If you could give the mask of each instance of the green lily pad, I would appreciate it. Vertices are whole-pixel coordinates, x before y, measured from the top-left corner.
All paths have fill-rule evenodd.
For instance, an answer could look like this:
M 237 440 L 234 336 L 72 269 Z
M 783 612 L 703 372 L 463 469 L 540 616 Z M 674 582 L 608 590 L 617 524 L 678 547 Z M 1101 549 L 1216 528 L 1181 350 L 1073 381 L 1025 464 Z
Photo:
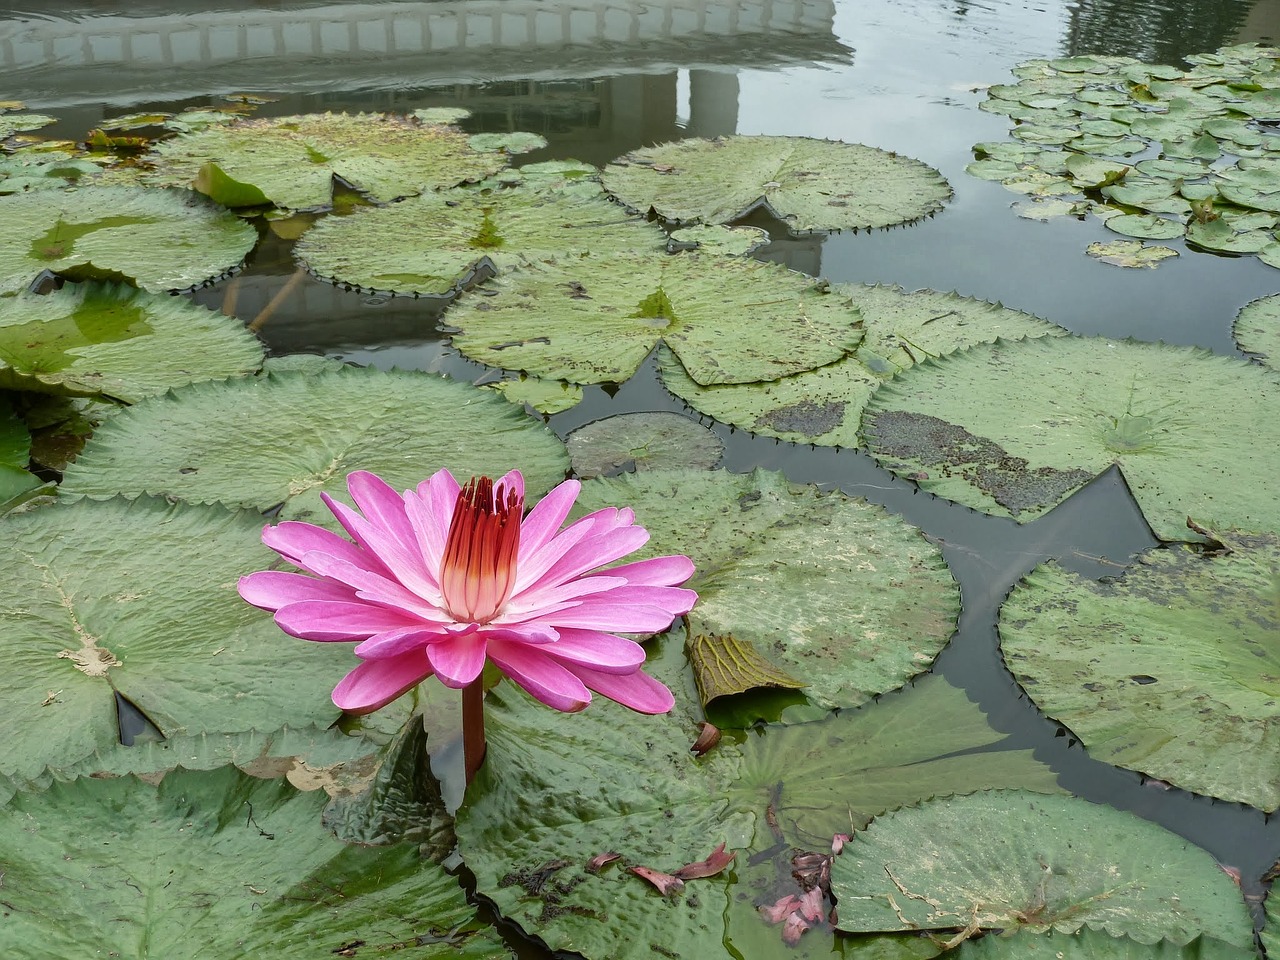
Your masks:
M 48 295 L 21 294 L 6 301 L 0 320 L 0 387 L 83 395 L 102 395 L 130 403 L 191 381 L 244 375 L 261 367 L 264 353 L 261 343 L 238 321 L 180 298 L 148 293 L 128 286 L 89 283 L 65 287 Z
M 745 256 L 769 242 L 768 232 L 758 227 L 740 226 L 730 227 L 718 224 L 700 224 L 672 231 L 669 239 L 676 248 L 691 248 L 732 256 Z
M 1098 583 L 1049 564 L 1037 568 L 1014 589 L 1001 611 L 1001 642 L 1007 664 L 1029 695 L 1044 712 L 1068 727 L 1094 758 L 1137 771 L 1195 792 L 1272 811 L 1280 807 L 1280 751 L 1273 734 L 1280 721 L 1280 652 L 1274 639 L 1280 631 L 1280 542 L 1275 534 L 1223 534 L 1231 553 L 1211 556 L 1184 544 L 1151 551 L 1118 578 Z
M 558 380 L 546 380 L 525 375 L 516 376 L 485 385 L 500 393 L 510 402 L 524 405 L 541 414 L 552 415 L 572 408 L 582 401 L 584 395 L 582 386 Z
M 1233 335 L 1241 350 L 1254 355 L 1263 364 L 1273 369 L 1280 369 L 1280 294 L 1254 300 L 1241 309 L 1233 325 Z
M 928 802 L 882 816 L 848 842 L 832 867 L 832 889 L 839 903 L 839 929 L 852 932 L 962 928 L 1074 932 L 1085 926 L 1152 944 L 1163 939 L 1180 945 L 1205 934 L 1242 950 L 1252 947 L 1252 921 L 1239 890 L 1208 853 L 1159 826 L 1134 815 L 1073 797 L 1032 795 L 1018 791 L 993 791 Z
M 159 143 L 147 158 L 154 166 L 145 179 L 152 184 L 189 186 L 207 162 L 215 159 L 223 172 L 234 181 L 255 187 L 278 207 L 289 209 L 317 209 L 331 206 L 335 176 L 381 203 L 427 191 L 485 178 L 506 165 L 505 153 L 477 150 L 468 144 L 468 136 L 452 126 L 385 114 L 336 114 L 328 113 L 244 120 L 229 124 L 218 124 Z
M 43 793 L 16 796 L 0 813 L 0 856 L 6 865 L 6 941 L 13 952 L 72 957 L 103 950 L 121 956 L 213 960 L 257 955 L 298 959 L 365 949 L 389 951 L 411 946 L 416 957 L 506 958 L 511 955 L 491 929 L 481 927 L 456 880 L 418 854 L 417 844 L 377 847 L 344 844 L 319 822 L 325 796 L 301 793 L 280 780 L 257 780 L 225 767 L 211 772 L 176 771 L 156 786 L 132 778 L 56 784 Z
M 739 745 L 726 739 L 701 759 L 688 752 L 693 732 L 673 715 L 642 717 L 606 702 L 578 715 L 553 714 L 504 683 L 487 700 L 488 755 L 457 817 L 460 852 L 477 879 L 477 891 L 553 950 L 575 951 L 592 960 L 627 960 L 665 956 L 773 956 L 781 946 L 778 928 L 768 926 L 757 914 L 756 904 L 779 896 L 769 891 L 778 870 L 790 871 L 791 847 L 829 846 L 832 834 L 856 829 L 877 811 L 931 796 L 975 789 L 996 782 L 1054 791 L 1053 775 L 1024 751 L 971 751 L 1001 739 L 965 695 L 934 676 L 902 694 L 819 723 L 773 727 Z M 708 879 L 689 879 L 683 892 L 667 898 L 622 867 L 638 864 L 667 872 L 702 858 L 721 841 L 737 854 L 730 870 Z M 623 860 L 591 873 L 588 859 L 607 851 L 619 852 Z M 564 783 L 576 784 L 570 812 L 565 807 Z
M 1179 256 L 1178 251 L 1161 245 L 1149 245 L 1137 240 L 1126 240 L 1107 243 L 1094 242 L 1086 248 L 1087 255 L 1102 262 L 1122 267 L 1140 269 L 1152 269 L 1165 259 Z
M 103 497 L 151 493 L 201 503 L 216 502 L 259 510 L 280 506 L 280 516 L 331 525 L 335 522 L 318 497 L 322 490 L 345 499 L 345 475 L 357 469 L 373 471 L 399 490 L 414 486 L 443 466 L 462 478 L 477 474 L 499 476 L 515 466 L 523 470 L 530 496 L 543 492 L 563 478 L 568 461 L 563 445 L 546 427 L 490 391 L 426 374 L 350 367 L 312 375 L 300 372 L 193 385 L 140 403 L 103 424 L 64 476 L 63 493 Z
M 1081 188 L 1094 189 L 1122 181 L 1130 169 L 1128 165 L 1103 160 L 1083 154 L 1074 154 L 1066 158 L 1067 167 L 1075 184 Z
M 86 187 L 74 191 L 46 190 L 0 198 L 0 296 L 22 290 L 46 269 L 74 279 L 125 277 L 151 293 L 186 288 L 221 275 L 239 265 L 257 240 L 255 228 L 191 191 L 111 187 Z
M 41 480 L 27 470 L 31 456 L 31 436 L 25 423 L 17 417 L 8 398 L 0 394 L 0 512 L 29 492 L 41 486 Z
M 937 170 L 915 160 L 864 145 L 789 137 L 735 136 L 711 140 L 691 139 L 633 151 L 606 167 L 602 174 L 605 187 L 631 208 L 644 212 L 651 209 L 668 221 L 722 223 L 737 219 L 758 206 L 764 206 L 796 232 L 884 227 L 919 220 L 940 210 L 953 193 Z
M 638 250 L 663 251 L 667 237 L 658 227 L 630 214 L 608 198 L 597 182 L 540 178 L 530 184 L 511 188 L 459 189 L 426 193 L 389 206 L 359 210 L 351 216 L 326 218 L 305 234 L 294 250 L 299 260 L 317 275 L 364 288 L 407 294 L 446 294 L 472 275 L 482 259 L 501 272 L 532 261 L 560 258 L 571 259 L 590 251 L 601 256 Z
M 31 780 L 48 767 L 67 767 L 120 741 L 116 695 L 134 704 L 166 738 L 327 724 L 339 715 L 328 696 L 349 663 L 349 652 L 309 643 L 307 651 L 278 631 L 270 617 L 242 602 L 233 589 L 240 575 L 263 566 L 270 554 L 259 542 L 260 519 L 215 508 L 146 500 L 64 503 L 0 518 L 4 571 L 0 581 L 0 615 L 6 626 L 0 640 L 8 666 L 0 680 L 0 698 L 10 706 L 0 718 L 0 734 L 8 747 L 0 760 L 0 774 Z
M 1276 241 L 1269 229 L 1249 229 L 1246 219 L 1233 220 L 1224 215 L 1219 215 L 1214 219 L 1204 222 L 1193 220 L 1188 224 L 1186 238 L 1188 243 L 1194 246 L 1220 253 L 1241 254 L 1258 253 Z M 1269 220 L 1273 219 L 1270 214 L 1252 216 L 1264 216 Z
M 0 140 L 5 140 L 20 132 L 26 132 L 42 128 L 56 122 L 57 118 L 50 115 L 5 113 L 0 115 Z
M 1210 937 L 1198 937 L 1185 944 L 1163 940 L 1150 944 L 1126 937 L 1116 937 L 1085 926 L 1072 933 L 1063 933 L 1051 930 L 1043 934 L 1021 932 L 1011 935 L 990 935 L 961 944 L 955 955 L 956 960 L 1057 960 L 1256 960 L 1256 951 L 1239 947 Z
M 859 317 L 846 296 L 802 274 L 771 263 L 699 253 L 631 254 L 581 256 L 528 267 L 496 278 L 481 290 L 463 296 L 447 315 L 447 322 L 460 330 L 451 342 L 465 356 L 490 365 L 578 383 L 622 382 L 629 378 L 659 341 L 668 345 L 698 383 L 752 383 L 771 380 L 833 362 L 852 350 L 862 338 Z
M 0 156 L 0 194 L 14 194 L 36 190 L 64 188 L 101 172 L 101 166 L 89 160 L 58 155 L 45 156 L 25 151 L 13 156 Z
M 575 475 L 583 478 L 613 473 L 626 469 L 647 470 L 683 467 L 710 469 L 719 462 L 724 452 L 724 445 L 710 429 L 689 418 L 673 412 L 659 411 L 646 413 L 622 414 L 595 421 L 573 431 L 565 438 Z
M 699 386 L 667 350 L 659 350 L 659 367 L 665 386 L 695 409 L 722 422 L 757 433 L 789 441 L 830 446 L 858 447 L 858 427 L 864 404 L 883 380 L 923 359 L 948 353 L 961 347 L 1002 337 L 1065 335 L 1065 330 L 1031 315 L 985 301 L 927 290 L 908 293 L 896 286 L 858 285 L 839 288 L 862 314 L 865 336 L 855 355 L 825 366 L 766 384 Z
M 1026 522 L 1044 514 L 1085 483 L 1114 464 L 1118 465 L 1155 535 L 1164 540 L 1197 539 L 1185 526 L 1188 515 L 1210 528 L 1280 529 L 1280 492 L 1274 482 L 1273 451 L 1280 446 L 1280 379 L 1257 365 L 1191 348 L 1099 338 L 1040 338 L 981 346 L 919 364 L 879 389 L 864 412 L 863 431 L 873 455 L 895 473 L 914 475 L 922 488 L 986 512 Z
M 699 602 L 687 617 L 693 634 L 731 634 L 749 643 L 788 674 L 802 682 L 811 701 L 823 707 L 858 705 L 926 670 L 952 634 L 959 611 L 958 590 L 939 551 L 914 528 L 879 507 L 835 493 L 824 495 L 811 488 L 790 485 L 779 474 L 758 470 L 749 475 L 692 471 L 654 471 L 584 482 L 578 507 L 582 512 L 606 506 L 631 506 L 652 537 L 641 555 L 686 554 L 697 568 L 688 586 L 699 592 Z
M 1162 217 L 1152 214 L 1145 215 L 1122 215 L 1109 218 L 1104 222 L 1107 229 L 1125 236 L 1142 239 L 1166 240 L 1182 237 L 1187 230 L 1180 221 Z

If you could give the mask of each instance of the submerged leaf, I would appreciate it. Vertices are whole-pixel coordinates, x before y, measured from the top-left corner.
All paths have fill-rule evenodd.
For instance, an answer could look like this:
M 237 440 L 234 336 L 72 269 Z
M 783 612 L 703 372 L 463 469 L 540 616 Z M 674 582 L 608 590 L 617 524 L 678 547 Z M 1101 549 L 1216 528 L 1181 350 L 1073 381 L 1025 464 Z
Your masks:
M 724 223 L 738 218 L 762 204 L 796 232 L 882 227 L 918 220 L 937 212 L 953 193 L 937 170 L 915 160 L 863 145 L 793 137 L 735 136 L 710 140 L 692 139 L 638 150 L 615 161 L 602 172 L 606 188 L 634 210 L 654 210 L 665 219 L 678 222 Z
M 1252 805 L 1270 813 L 1280 807 L 1280 747 L 1274 736 L 1280 717 L 1280 539 L 1274 534 L 1236 534 L 1229 537 L 1230 553 L 1210 556 L 1184 544 L 1153 550 L 1116 579 L 1096 583 L 1049 563 L 1036 568 L 1012 591 L 1000 614 L 1001 642 L 1007 665 L 1043 712 L 1067 726 L 1095 759 L 1136 770 L 1195 792 Z
M 611 474 L 623 470 L 648 470 L 681 467 L 710 469 L 720 462 L 725 446 L 710 429 L 680 414 L 667 411 L 656 411 L 647 413 L 621 414 L 588 423 L 570 433 L 565 439 L 575 474 L 580 478 Z

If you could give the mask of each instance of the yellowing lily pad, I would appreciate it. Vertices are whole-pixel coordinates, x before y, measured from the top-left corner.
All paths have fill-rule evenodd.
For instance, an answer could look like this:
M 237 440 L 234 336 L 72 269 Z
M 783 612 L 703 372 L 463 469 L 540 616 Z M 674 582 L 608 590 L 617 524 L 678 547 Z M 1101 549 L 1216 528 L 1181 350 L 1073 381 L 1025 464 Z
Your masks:
M 677 222 L 725 223 L 736 219 L 762 205 L 797 232 L 885 227 L 921 219 L 940 210 L 953 192 L 939 172 L 919 161 L 865 145 L 793 137 L 735 136 L 709 140 L 693 139 L 637 150 L 618 159 L 603 170 L 604 186 L 633 210 L 652 210 L 665 219 Z

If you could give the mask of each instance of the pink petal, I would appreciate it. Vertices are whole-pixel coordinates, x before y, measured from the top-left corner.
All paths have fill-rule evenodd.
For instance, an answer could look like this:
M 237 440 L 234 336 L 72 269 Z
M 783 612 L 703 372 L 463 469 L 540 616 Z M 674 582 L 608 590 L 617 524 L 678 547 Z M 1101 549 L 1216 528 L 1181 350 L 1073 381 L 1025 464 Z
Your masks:
M 581 485 L 577 480 L 566 480 L 554 488 L 533 507 L 522 522 L 520 547 L 517 564 L 523 564 L 533 552 L 539 549 L 553 538 L 568 515 L 580 491 Z
M 535 621 L 530 623 L 508 624 L 489 623 L 480 629 L 486 640 L 504 640 L 524 644 L 542 645 L 552 643 L 560 638 L 560 630 L 542 621 Z
M 782 939 L 785 944 L 792 946 L 798 944 L 803 933 L 809 928 L 810 924 L 797 912 L 792 914 L 786 918 L 782 934 Z
M 825 914 L 824 903 L 824 895 L 821 887 L 816 886 L 802 894 L 799 900 L 799 912 L 807 920 L 816 922 L 822 920 Z
M 674 698 L 670 690 L 659 681 L 639 670 L 627 675 L 619 676 L 574 664 L 567 666 L 584 684 L 592 690 L 631 709 L 648 714 L 659 714 L 669 712 L 674 705 Z
M 540 652 L 538 647 L 504 640 L 491 640 L 488 644 L 488 657 L 502 669 L 504 673 L 536 699 L 562 712 L 576 712 L 584 708 L 591 700 L 591 695 L 575 672 Z
M 376 634 L 358 644 L 353 651 L 356 655 L 367 660 L 392 658 L 439 641 L 447 635 L 443 630 L 433 628 L 429 626 L 418 625 L 411 627 L 404 627 Z
M 362 640 L 385 631 L 411 627 L 421 628 L 422 624 L 401 614 L 375 605 L 353 602 L 310 600 L 290 604 L 280 608 L 275 615 L 276 622 L 287 634 L 304 639 L 323 641 L 345 641 Z
M 334 500 L 325 492 L 320 496 L 347 532 L 368 552 L 378 557 L 397 580 L 414 593 L 425 596 L 437 588 L 436 582 L 426 575 L 424 562 L 420 553 L 416 548 L 403 545 L 395 535 L 368 521 L 351 508 L 340 502 Z
M 664 896 L 668 896 L 683 889 L 684 884 L 682 880 L 672 875 L 643 866 L 628 867 L 629 871 L 649 882 Z
M 571 629 L 560 629 L 559 639 L 545 647 L 543 652 L 558 660 L 580 665 L 606 673 L 631 674 L 645 661 L 645 649 L 637 643 L 605 632 Z
M 461 488 L 447 469 L 441 469 L 419 485 L 416 491 L 407 491 L 404 496 L 407 517 L 414 530 L 427 574 L 438 582 L 438 572 L 441 568 L 448 532 Z
M 607 594 L 598 599 L 616 604 L 622 603 L 656 607 L 670 611 L 674 617 L 688 612 L 697 600 L 697 592 L 684 588 L 676 587 L 641 585 L 627 585 L 609 590 Z
M 405 514 L 405 505 L 401 496 L 381 478 L 369 471 L 355 471 L 348 475 L 347 484 L 350 495 L 358 508 L 371 523 L 396 539 L 410 555 L 417 551 L 417 537 Z
M 420 651 L 413 651 L 394 658 L 364 661 L 343 678 L 333 690 L 332 701 L 341 709 L 352 714 L 365 714 L 378 709 L 395 699 L 431 675 L 432 671 L 425 655 Z
M 736 852 L 726 852 L 724 843 L 720 843 L 706 859 L 684 865 L 675 871 L 673 875 L 683 880 L 711 877 L 725 870 L 736 857 Z
M 389 572 L 384 564 L 376 556 L 363 552 L 359 546 L 328 530 L 309 523 L 297 521 L 285 521 L 277 525 L 265 527 L 262 536 L 263 542 L 288 560 L 296 564 L 303 555 L 310 552 L 320 552 L 344 559 L 354 564 L 384 575 Z
M 648 532 L 642 527 L 631 525 L 620 525 L 613 523 L 600 523 L 602 529 L 571 549 L 538 580 L 542 585 L 559 584 L 630 554 L 645 544 L 649 538 Z
M 356 601 L 355 591 L 343 584 L 295 573 L 278 571 L 261 571 L 242 577 L 238 583 L 238 592 L 245 601 L 260 608 L 274 611 L 283 606 L 304 600 L 333 600 Z
M 609 575 L 625 577 L 631 584 L 655 586 L 678 586 L 684 583 L 693 573 L 695 569 L 693 562 L 685 555 L 672 555 L 646 559 L 612 567 L 602 572 Z
M 422 597 L 407 589 L 399 582 L 369 571 L 338 558 L 318 553 L 307 553 L 299 560 L 306 568 L 319 575 L 344 584 L 356 590 L 360 598 L 380 605 L 397 609 L 407 615 L 435 623 L 451 622 L 453 618 L 441 608 L 442 601 L 435 596 Z
M 799 901 L 795 894 L 788 894 L 771 905 L 759 905 L 758 910 L 767 922 L 774 924 L 781 922 L 797 910 Z
M 672 611 L 660 607 L 611 602 L 601 599 L 587 599 L 571 609 L 556 613 L 554 620 L 558 626 L 624 633 L 649 634 L 660 632 L 668 628 L 675 616 Z
M 484 636 L 477 631 L 431 644 L 427 649 L 427 656 L 439 680 L 449 687 L 462 688 L 474 681 L 484 667 L 487 643 Z
M 494 487 L 495 491 L 499 486 L 504 486 L 509 493 L 513 491 L 522 502 L 526 491 L 522 474 L 518 469 L 513 469 L 505 474 L 494 482 Z
M 512 596 L 541 583 L 548 570 L 553 566 L 574 546 L 590 537 L 594 524 L 580 521 L 562 531 L 540 547 L 530 551 L 526 556 L 523 550 L 518 552 L 517 561 L 517 577 Z M 525 529 L 522 524 L 521 535 L 521 547 L 524 543 Z

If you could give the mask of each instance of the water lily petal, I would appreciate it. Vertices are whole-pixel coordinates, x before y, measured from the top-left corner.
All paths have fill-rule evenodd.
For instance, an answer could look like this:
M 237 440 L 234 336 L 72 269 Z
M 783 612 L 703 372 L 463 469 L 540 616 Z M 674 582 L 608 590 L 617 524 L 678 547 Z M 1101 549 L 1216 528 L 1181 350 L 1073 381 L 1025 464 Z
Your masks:
M 447 469 L 441 469 L 417 487 L 417 491 L 409 491 L 404 495 L 407 516 L 415 531 L 428 576 L 436 580 L 438 587 L 438 578 L 448 534 L 461 486 Z
M 468 685 L 478 677 L 485 663 L 487 645 L 485 636 L 477 631 L 431 644 L 427 649 L 427 656 L 438 678 L 447 686 L 459 689 Z
M 287 633 L 298 638 L 322 641 L 341 641 L 362 640 L 381 632 L 408 627 L 421 627 L 421 623 L 400 613 L 376 605 L 354 602 L 310 600 L 290 604 L 280 608 L 275 615 L 275 622 Z
M 393 535 L 367 520 L 350 507 L 332 498 L 326 493 L 321 493 L 321 497 L 342 526 L 365 550 L 378 556 L 395 578 L 412 591 L 423 593 L 436 588 L 432 578 L 427 577 L 421 553 L 415 549 L 407 548 Z
M 239 578 L 238 591 L 245 601 L 260 608 L 274 611 L 283 606 L 304 600 L 335 600 L 356 601 L 355 591 L 346 585 L 328 580 L 322 580 L 296 573 L 280 571 L 261 571 Z
M 535 620 L 529 623 L 521 623 L 509 625 L 491 623 L 481 628 L 486 640 L 506 640 L 535 645 L 557 642 L 561 632 L 555 627 L 547 623 Z
M 631 525 L 620 526 L 611 523 L 567 551 L 537 582 L 542 586 L 557 585 L 634 552 L 648 541 L 650 534 L 642 527 Z
M 542 653 L 538 647 L 505 640 L 491 640 L 488 645 L 488 656 L 503 672 L 532 696 L 545 704 L 563 712 L 576 712 L 584 708 L 591 700 L 591 694 L 578 676 L 563 665 Z
M 558 612 L 554 617 L 558 627 L 576 627 L 591 630 L 614 631 L 621 633 L 649 634 L 662 631 L 668 628 L 676 615 L 669 609 L 661 607 L 626 603 L 613 603 L 605 599 L 589 599 L 570 609 Z
M 555 487 L 534 506 L 523 520 L 518 565 L 523 565 L 533 553 L 552 540 L 568 515 L 581 489 L 581 483 L 576 480 L 566 480 Z
M 559 639 L 545 648 L 546 654 L 564 662 L 584 666 L 607 673 L 628 674 L 634 672 L 645 660 L 645 649 L 637 642 L 600 631 L 573 629 L 560 629 Z
M 320 552 L 344 559 L 354 564 L 384 575 L 389 573 L 388 569 L 375 555 L 367 553 L 358 546 L 333 532 L 310 523 L 298 521 L 285 521 L 275 526 L 265 526 L 262 536 L 262 542 L 295 565 L 304 554 L 311 552 Z
M 679 586 L 691 577 L 694 571 L 694 564 L 687 556 L 676 555 L 651 558 L 611 567 L 605 573 L 626 578 L 630 583 L 637 585 L 666 586 Z
M 659 714 L 669 712 L 675 704 L 673 694 L 664 684 L 640 670 L 626 675 L 612 674 L 569 663 L 568 668 L 590 689 L 633 710 L 649 714 Z
M 334 689 L 332 696 L 334 704 L 346 712 L 359 715 L 375 711 L 398 697 L 432 674 L 432 669 L 423 651 L 415 650 L 390 659 L 369 660 L 361 663 L 343 678 Z
M 403 499 L 392 487 L 379 477 L 367 471 L 355 471 L 348 475 L 347 482 L 348 490 L 355 504 L 369 521 L 397 539 L 408 552 L 415 552 L 417 545 L 417 538 L 407 518 Z
M 376 634 L 358 644 L 354 650 L 356 655 L 366 660 L 395 658 L 414 649 L 424 648 L 427 644 L 440 641 L 448 635 L 443 629 L 420 625 L 411 627 L 403 627 Z
M 626 585 L 612 589 L 605 593 L 582 598 L 582 607 L 599 602 L 607 602 L 611 604 L 659 607 L 670 612 L 674 615 L 682 615 L 690 610 L 697 599 L 697 593 L 687 588 L 639 585 Z
M 414 593 L 396 581 L 358 567 L 339 558 L 317 553 L 307 553 L 300 559 L 307 569 L 355 589 L 361 599 L 398 610 L 409 616 L 418 617 L 429 622 L 441 623 L 449 622 L 453 619 L 441 607 L 439 598 L 435 596 L 424 597 Z

